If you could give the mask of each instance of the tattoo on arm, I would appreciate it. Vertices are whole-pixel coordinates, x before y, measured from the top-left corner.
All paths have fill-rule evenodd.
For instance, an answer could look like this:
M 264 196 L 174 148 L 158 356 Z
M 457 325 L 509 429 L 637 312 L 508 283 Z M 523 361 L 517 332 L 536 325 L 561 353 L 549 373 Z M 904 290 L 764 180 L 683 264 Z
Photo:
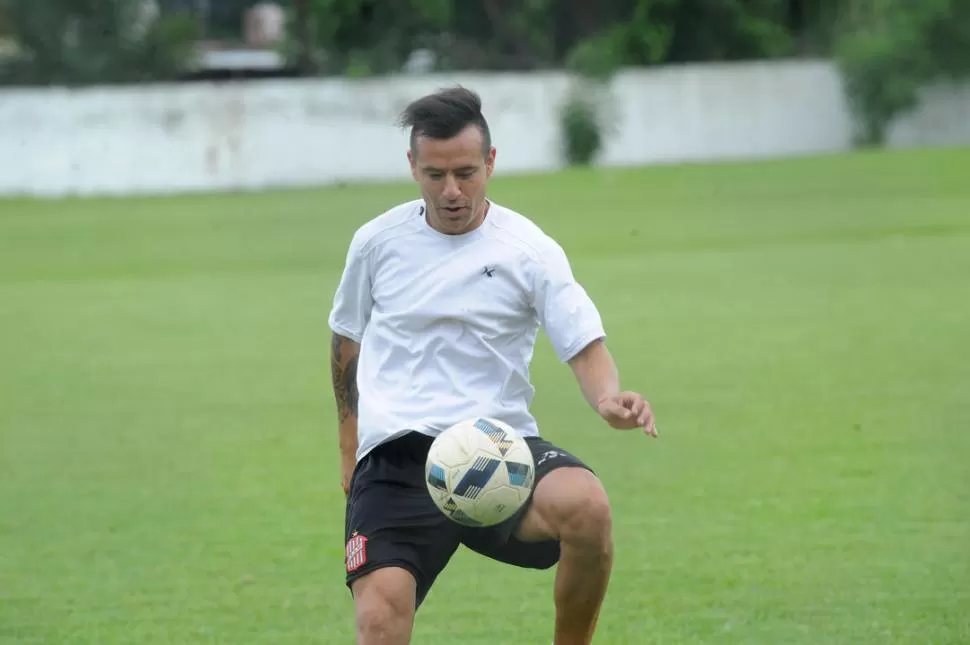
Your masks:
M 341 424 L 352 416 L 356 418 L 358 414 L 358 403 L 359 395 L 356 378 L 359 353 L 359 348 L 354 342 L 334 333 L 332 338 L 331 353 L 331 367 L 333 387 L 337 406 L 338 419 Z

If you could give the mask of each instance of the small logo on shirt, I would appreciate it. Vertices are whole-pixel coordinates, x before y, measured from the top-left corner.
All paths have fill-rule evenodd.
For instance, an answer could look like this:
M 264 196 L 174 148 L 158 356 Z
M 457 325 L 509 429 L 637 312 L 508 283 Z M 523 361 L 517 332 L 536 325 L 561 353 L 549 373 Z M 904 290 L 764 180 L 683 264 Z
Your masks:
M 482 274 L 489 278 L 493 277 L 496 267 L 487 265 L 483 269 Z

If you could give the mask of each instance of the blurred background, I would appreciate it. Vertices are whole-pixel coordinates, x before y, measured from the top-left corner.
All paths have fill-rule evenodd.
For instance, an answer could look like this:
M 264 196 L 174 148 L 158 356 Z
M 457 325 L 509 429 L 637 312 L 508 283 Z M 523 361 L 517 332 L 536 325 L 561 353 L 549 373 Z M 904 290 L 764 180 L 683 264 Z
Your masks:
M 606 0 L 596 3 L 561 0 L 454 2 L 447 0 L 417 0 L 381 3 L 370 0 L 76 0 L 5 0 L 0 11 L 0 86 L 72 88 L 73 92 L 6 92 L 0 116 L 0 145 L 7 167 L 0 178 L 0 193 L 122 192 L 254 187 L 402 177 L 402 170 L 391 152 L 402 140 L 390 126 L 397 111 L 419 92 L 452 82 L 473 82 L 481 89 L 503 144 L 504 170 L 543 171 L 571 163 L 635 165 L 653 162 L 757 157 L 843 151 L 858 145 L 931 145 L 970 141 L 965 76 L 970 65 L 970 3 L 958 0 L 911 3 L 894 0 Z M 321 159 L 320 149 L 341 150 L 340 159 Z M 350 141 L 366 141 L 367 155 L 351 149 Z M 245 83 L 270 77 L 277 83 Z
M 353 606 L 344 584 L 343 509 L 326 319 L 352 234 L 359 226 L 398 202 L 416 198 L 396 117 L 409 100 L 458 82 L 480 92 L 498 154 L 490 197 L 527 215 L 564 246 L 576 274 L 601 310 L 626 387 L 644 392 L 656 411 L 661 440 L 605 431 L 542 336 L 532 366 L 542 433 L 591 464 L 606 484 L 614 510 L 615 568 L 596 641 L 598 645 L 965 645 L 970 642 L 970 167 L 970 0 L 314 0 L 0 0 L 0 644 L 5 645 L 347 644 L 353 641 Z M 552 642 L 554 573 L 503 567 L 460 549 L 418 615 L 414 643 L 528 645 Z

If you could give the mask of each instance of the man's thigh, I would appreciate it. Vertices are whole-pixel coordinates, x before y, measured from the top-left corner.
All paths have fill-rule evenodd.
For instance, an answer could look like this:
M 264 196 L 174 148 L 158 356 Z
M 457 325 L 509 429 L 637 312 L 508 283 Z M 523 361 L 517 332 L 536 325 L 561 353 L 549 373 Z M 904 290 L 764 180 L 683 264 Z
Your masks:
M 393 566 L 405 569 L 414 576 L 417 587 L 416 605 L 420 605 L 436 579 L 458 547 L 460 528 L 444 516 L 436 507 L 428 494 L 424 480 L 424 458 L 421 453 L 427 449 L 422 437 L 406 437 L 377 448 L 361 461 L 352 478 L 345 519 L 345 545 L 346 584 L 351 589 L 354 581 L 380 568 Z
M 466 529 L 462 535 L 462 543 L 470 549 L 497 561 L 520 567 L 534 569 L 549 569 L 560 560 L 560 543 L 556 538 L 536 541 L 527 541 L 517 538 L 516 532 L 531 507 L 532 496 L 512 518 L 494 527 Z M 591 468 L 575 455 L 544 439 L 529 437 L 527 442 L 533 455 L 536 471 L 534 487 L 548 474 L 560 468 L 582 468 L 591 472 Z

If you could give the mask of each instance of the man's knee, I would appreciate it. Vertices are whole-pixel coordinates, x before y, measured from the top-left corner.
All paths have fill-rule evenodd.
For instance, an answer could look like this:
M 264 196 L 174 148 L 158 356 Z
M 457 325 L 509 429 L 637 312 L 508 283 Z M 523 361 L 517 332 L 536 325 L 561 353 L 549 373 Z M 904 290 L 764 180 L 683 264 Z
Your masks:
M 392 645 L 405 645 L 410 642 L 416 603 L 416 583 L 412 574 L 405 569 L 397 567 L 385 567 L 376 570 L 354 581 L 351 587 L 356 608 L 357 641 L 359 645 L 368 645 L 372 643 L 386 643 Z
M 561 468 L 551 472 L 540 481 L 533 496 L 533 505 L 523 524 L 522 530 L 527 539 L 557 539 L 568 545 L 595 545 L 606 546 L 612 542 L 612 512 L 607 494 L 600 480 L 591 472 L 582 468 Z
M 564 543 L 579 545 L 607 545 L 612 540 L 612 511 L 606 491 L 598 478 L 588 471 L 581 471 L 584 484 L 576 486 L 573 493 L 564 500 L 558 514 L 560 538 Z

